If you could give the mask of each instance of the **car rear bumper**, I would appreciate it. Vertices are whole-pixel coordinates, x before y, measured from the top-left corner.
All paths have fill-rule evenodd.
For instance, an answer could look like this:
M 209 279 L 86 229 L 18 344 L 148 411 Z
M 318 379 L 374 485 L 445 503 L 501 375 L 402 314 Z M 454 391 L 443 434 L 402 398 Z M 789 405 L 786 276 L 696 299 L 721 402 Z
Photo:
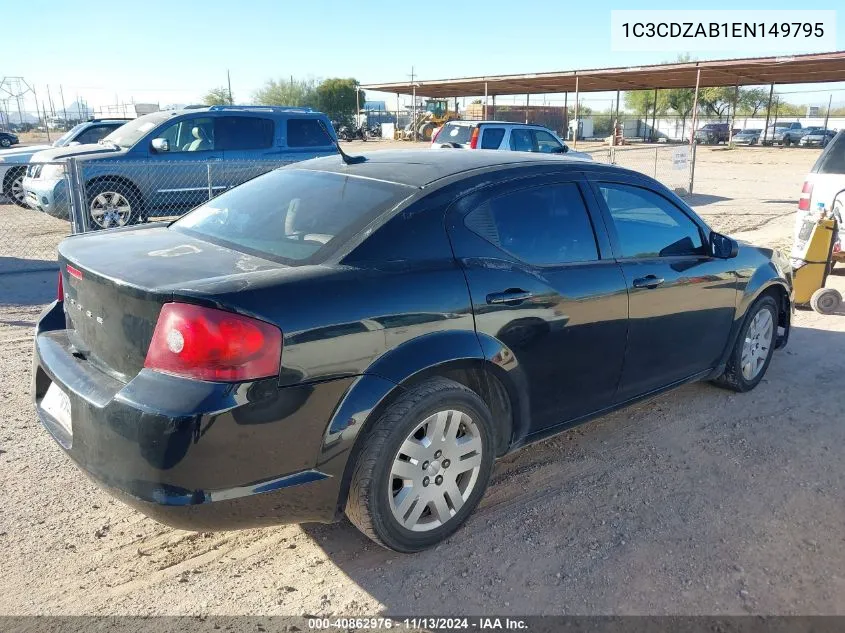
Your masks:
M 69 218 L 67 191 L 65 180 L 43 180 L 26 177 L 23 180 L 24 200 L 29 207 L 46 213 L 54 217 L 65 219 Z
M 62 305 L 56 302 L 43 313 L 36 332 L 32 392 L 40 421 L 67 453 L 88 476 L 118 498 L 156 520 L 175 527 L 196 530 L 235 529 L 285 523 L 330 522 L 338 516 L 343 465 L 324 468 L 318 463 L 333 411 L 355 378 L 343 378 L 316 384 L 279 387 L 275 378 L 235 385 L 188 380 L 144 370 L 125 384 L 74 354 L 67 333 Z M 41 404 L 51 382 L 69 396 L 71 415 L 70 434 Z

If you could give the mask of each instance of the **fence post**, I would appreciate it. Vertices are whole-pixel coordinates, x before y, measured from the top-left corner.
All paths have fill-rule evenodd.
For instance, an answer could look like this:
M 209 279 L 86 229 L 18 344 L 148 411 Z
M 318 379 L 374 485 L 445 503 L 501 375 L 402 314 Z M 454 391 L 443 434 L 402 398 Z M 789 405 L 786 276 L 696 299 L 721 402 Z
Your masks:
M 213 187 L 212 183 L 211 164 L 209 161 L 207 164 L 207 184 L 208 200 L 211 200 L 213 196 Z
M 697 143 L 691 143 L 691 147 L 690 168 L 689 180 L 688 195 L 692 195 L 693 191 L 696 157 L 696 153 Z
M 84 186 L 78 161 L 74 158 L 68 158 L 66 168 L 66 175 L 68 190 L 68 200 L 70 217 L 73 233 L 83 233 L 89 231 L 88 215 L 86 211 Z

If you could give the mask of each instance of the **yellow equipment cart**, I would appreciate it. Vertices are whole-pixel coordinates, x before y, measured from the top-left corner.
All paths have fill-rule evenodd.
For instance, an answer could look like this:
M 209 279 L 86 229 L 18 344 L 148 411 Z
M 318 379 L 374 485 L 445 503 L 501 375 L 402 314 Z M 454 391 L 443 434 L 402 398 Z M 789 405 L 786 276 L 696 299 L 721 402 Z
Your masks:
M 824 287 L 832 267 L 832 251 L 839 227 L 836 219 L 824 210 L 823 206 L 819 204 L 819 209 L 814 213 L 807 214 L 797 228 L 792 256 L 794 275 L 793 282 L 795 302 L 798 305 L 808 305 L 821 314 L 831 314 L 837 310 L 842 301 L 842 296 L 836 289 Z

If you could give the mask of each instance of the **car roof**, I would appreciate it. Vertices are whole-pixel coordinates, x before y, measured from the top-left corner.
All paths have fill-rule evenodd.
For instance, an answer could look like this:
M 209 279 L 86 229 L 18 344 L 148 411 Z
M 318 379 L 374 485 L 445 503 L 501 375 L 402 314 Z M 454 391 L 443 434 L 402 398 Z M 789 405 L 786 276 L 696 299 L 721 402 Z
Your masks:
M 473 170 L 502 168 L 519 165 L 546 165 L 553 164 L 581 169 L 592 163 L 562 155 L 556 155 L 488 150 L 462 151 L 446 149 L 426 149 L 422 150 L 389 150 L 368 152 L 361 155 L 367 158 L 364 162 L 346 165 L 338 154 L 292 164 L 284 169 L 305 169 L 351 175 L 392 182 L 414 187 L 423 187 L 437 180 Z
M 486 124 L 503 125 L 523 127 L 535 127 L 549 129 L 545 126 L 540 124 L 493 120 L 455 120 L 447 122 L 445 125 L 451 124 L 464 125 L 477 125 Z

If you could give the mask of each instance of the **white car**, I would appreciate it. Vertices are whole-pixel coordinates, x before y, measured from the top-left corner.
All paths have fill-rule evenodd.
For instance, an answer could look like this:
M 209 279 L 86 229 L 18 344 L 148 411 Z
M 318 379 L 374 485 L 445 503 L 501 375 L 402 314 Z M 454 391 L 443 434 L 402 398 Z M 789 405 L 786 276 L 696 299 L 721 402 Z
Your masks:
M 569 157 L 593 160 L 590 154 L 571 150 L 553 131 L 538 125 L 496 121 L 452 121 L 443 125 L 432 137 L 431 148 L 481 149 L 563 154 Z
M 839 229 L 832 253 L 834 261 L 845 262 L 845 245 L 842 238 L 845 234 L 843 223 L 845 219 L 845 130 L 839 132 L 829 142 L 806 177 L 799 200 L 795 229 L 797 235 L 807 216 L 818 214 L 822 208 L 838 219 Z

